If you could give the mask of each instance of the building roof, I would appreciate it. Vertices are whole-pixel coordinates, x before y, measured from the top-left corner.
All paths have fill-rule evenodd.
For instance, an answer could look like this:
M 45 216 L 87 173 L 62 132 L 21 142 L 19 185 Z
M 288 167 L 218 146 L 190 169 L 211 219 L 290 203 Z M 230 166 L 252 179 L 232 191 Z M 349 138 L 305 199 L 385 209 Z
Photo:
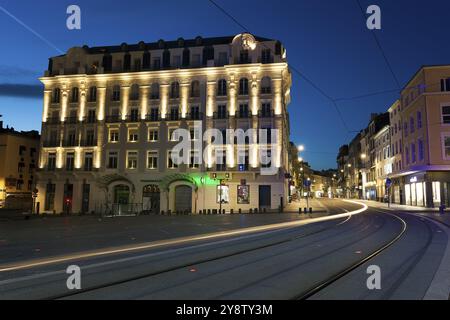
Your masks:
M 156 42 L 147 43 L 143 41 L 136 44 L 132 44 L 122 43 L 121 45 L 107 46 L 102 46 L 90 47 L 84 44 L 83 49 L 89 54 L 96 54 L 113 53 L 152 50 L 172 49 L 181 48 L 198 47 L 218 45 L 224 45 L 231 44 L 233 40 L 236 36 L 226 36 L 222 37 L 215 37 L 207 38 L 197 37 L 194 39 L 186 39 L 181 38 L 171 41 L 165 41 L 161 39 Z M 254 36 L 255 40 L 262 42 L 265 41 L 277 41 L 275 40 L 262 37 Z M 58 57 L 65 56 L 65 54 L 60 56 Z

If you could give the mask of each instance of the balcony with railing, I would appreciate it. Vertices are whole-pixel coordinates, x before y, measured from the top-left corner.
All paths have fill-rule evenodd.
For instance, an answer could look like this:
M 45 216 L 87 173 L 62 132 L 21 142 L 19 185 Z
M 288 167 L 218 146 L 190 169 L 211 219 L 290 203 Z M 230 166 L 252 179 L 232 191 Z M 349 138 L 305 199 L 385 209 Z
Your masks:
M 78 146 L 78 142 L 77 139 L 66 139 L 68 140 L 63 140 L 63 144 L 62 142 L 63 147 L 74 147 Z
M 122 122 L 121 116 L 119 115 L 113 115 L 111 116 L 107 116 L 105 120 L 107 124 L 108 123 L 118 123 Z
M 85 147 L 92 147 L 97 146 L 97 143 L 95 138 L 93 137 L 89 138 L 88 138 L 80 141 L 80 146 Z
M 49 117 L 51 118 L 47 118 L 46 124 L 51 125 L 56 125 L 60 123 L 60 118 L 58 117 Z
M 271 109 L 269 110 L 260 110 L 258 113 L 258 117 L 261 118 L 271 118 L 275 116 L 273 115 L 275 115 L 273 110 Z
M 137 123 L 141 121 L 140 116 L 141 115 L 127 115 L 125 121 L 129 123 Z
M 179 121 L 181 118 L 181 113 L 172 113 L 172 112 L 167 114 L 166 119 L 169 121 Z
M 43 147 L 49 148 L 58 147 L 60 146 L 60 144 L 59 140 L 44 140 L 43 143 Z
M 149 122 L 158 122 L 162 120 L 161 115 L 160 113 L 150 113 L 152 114 L 147 114 L 145 120 Z
M 203 120 L 204 114 L 201 112 L 191 112 L 186 115 L 187 120 Z
M 229 117 L 229 113 L 227 112 L 214 112 L 213 115 L 213 119 L 217 120 L 224 119 L 228 119 Z

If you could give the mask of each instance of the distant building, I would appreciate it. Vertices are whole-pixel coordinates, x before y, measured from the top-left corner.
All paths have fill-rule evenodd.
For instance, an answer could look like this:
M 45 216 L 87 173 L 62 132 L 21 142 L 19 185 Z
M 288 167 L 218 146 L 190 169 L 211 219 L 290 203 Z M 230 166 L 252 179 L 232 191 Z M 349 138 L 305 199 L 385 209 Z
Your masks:
M 184 39 L 114 46 L 72 48 L 66 54 L 50 59 L 49 67 L 41 81 L 45 84 L 38 198 L 43 212 L 67 212 L 82 213 L 105 210 L 116 213 L 134 211 L 158 212 L 162 211 L 195 212 L 222 207 L 226 211 L 241 209 L 245 211 L 256 208 L 274 210 L 287 204 L 290 186 L 289 151 L 289 116 L 287 109 L 290 99 L 291 77 L 284 48 L 279 41 L 257 37 L 246 33 L 231 37 Z M 227 138 L 227 130 L 235 129 L 279 130 L 279 141 L 258 142 L 259 135 L 253 135 L 253 143 L 247 142 L 246 150 L 238 154 L 235 142 Z M 173 133 L 178 128 L 188 129 L 193 146 L 187 163 L 179 165 L 172 161 L 171 151 L 178 141 Z M 206 129 L 218 129 L 225 139 L 224 144 L 211 146 L 204 162 L 203 150 L 213 144 L 211 140 L 203 141 Z M 271 162 L 262 165 L 260 153 L 277 143 L 280 151 L 270 155 Z M 261 167 L 272 165 L 277 169 L 273 175 L 261 175 Z M 220 162 L 215 155 L 221 153 Z
M 362 198 L 370 200 L 384 201 L 388 199 L 394 203 L 425 207 L 436 207 L 442 205 L 450 206 L 450 65 L 426 66 L 419 69 L 414 76 L 403 89 L 399 100 L 395 101 L 385 114 L 372 115 L 372 119 L 368 127 L 362 131 L 360 139 L 362 186 Z M 350 152 L 351 148 L 344 146 L 339 150 L 338 161 L 341 188 L 352 188 L 352 168 L 356 160 L 355 152 Z M 343 194 L 347 197 L 354 197 L 354 193 L 348 192 Z
M 40 136 L 37 131 L 20 132 L 8 127 L 4 128 L 2 120 L 0 123 L 0 207 L 12 209 L 18 209 L 31 210 L 32 206 L 32 193 L 35 187 L 35 169 L 38 163 L 38 156 Z

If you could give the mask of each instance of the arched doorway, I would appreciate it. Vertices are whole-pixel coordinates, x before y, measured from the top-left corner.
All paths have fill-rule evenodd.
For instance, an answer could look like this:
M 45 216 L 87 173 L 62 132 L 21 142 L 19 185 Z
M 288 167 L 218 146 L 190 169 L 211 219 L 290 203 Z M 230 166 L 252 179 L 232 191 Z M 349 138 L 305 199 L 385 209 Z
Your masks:
M 143 191 L 143 200 L 142 198 L 143 210 L 144 212 L 149 213 L 158 214 L 160 211 L 160 190 L 158 186 L 156 185 L 146 185 L 148 186 L 144 186 Z
M 184 185 L 180 185 L 175 187 L 175 211 L 178 212 L 186 212 L 186 211 L 190 213 L 192 212 L 192 189 L 190 186 Z

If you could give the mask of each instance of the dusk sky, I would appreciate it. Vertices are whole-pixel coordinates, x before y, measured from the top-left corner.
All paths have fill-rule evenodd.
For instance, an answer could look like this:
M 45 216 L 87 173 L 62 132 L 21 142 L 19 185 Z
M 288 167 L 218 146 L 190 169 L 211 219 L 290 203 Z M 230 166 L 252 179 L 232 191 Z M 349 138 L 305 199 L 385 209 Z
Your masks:
M 303 0 L 297 1 L 215 0 L 221 6 L 250 32 L 256 35 L 280 40 L 286 48 L 290 65 L 309 79 L 324 93 L 334 99 L 353 97 L 377 92 L 390 91 L 382 94 L 355 99 L 338 101 L 338 106 L 349 129 L 345 128 L 332 102 L 293 70 L 292 102 L 289 107 L 291 127 L 291 140 L 306 147 L 303 157 L 316 169 L 324 169 L 336 166 L 336 157 L 339 146 L 350 141 L 356 133 L 367 125 L 371 113 L 386 111 L 398 96 L 398 86 L 371 32 L 366 27 L 366 23 L 356 0 Z M 49 57 L 57 55 L 71 47 L 86 45 L 92 46 L 117 45 L 121 43 L 154 42 L 159 39 L 174 40 L 180 37 L 186 38 L 225 36 L 241 33 L 243 29 L 207 0 L 179 1 L 78 1 L 0 1 L 0 31 L 2 44 L 0 52 L 0 111 L 4 122 L 18 130 L 41 129 L 42 93 L 38 78 L 47 69 Z M 402 87 L 422 64 L 450 64 L 449 18 L 450 4 L 449 0 L 414 1 L 410 0 L 360 1 L 364 9 L 373 4 L 380 5 L 382 12 L 382 30 L 374 31 L 399 83 Z M 71 3 L 81 7 L 81 30 L 67 30 L 66 25 L 66 9 Z M 22 24 L 6 13 L 5 9 L 20 20 Z

